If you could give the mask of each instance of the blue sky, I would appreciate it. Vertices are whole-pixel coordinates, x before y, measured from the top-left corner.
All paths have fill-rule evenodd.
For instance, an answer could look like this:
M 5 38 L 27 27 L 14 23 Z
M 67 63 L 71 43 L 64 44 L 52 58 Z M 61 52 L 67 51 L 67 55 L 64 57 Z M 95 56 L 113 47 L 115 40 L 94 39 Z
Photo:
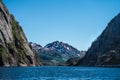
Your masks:
M 12 14 L 13 14 L 22 27 L 28 39 L 28 41 L 30 41 L 38 43 L 43 46 L 47 44 L 48 43 L 58 40 L 69 44 L 80 50 L 87 50 L 90 46 L 92 42 L 93 41 L 98 37 L 105 28 L 108 22 L 115 16 L 120 12 L 120 0 L 3 0 L 4 3 Z

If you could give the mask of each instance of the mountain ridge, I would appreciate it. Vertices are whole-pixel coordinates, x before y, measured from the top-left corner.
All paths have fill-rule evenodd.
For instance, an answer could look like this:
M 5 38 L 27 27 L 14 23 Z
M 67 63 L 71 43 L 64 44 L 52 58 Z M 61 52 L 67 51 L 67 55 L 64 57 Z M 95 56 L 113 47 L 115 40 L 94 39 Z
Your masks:
M 35 43 L 33 43 L 31 42 L 30 44 L 32 47 L 40 56 L 41 61 L 46 65 L 68 65 L 73 64 L 73 61 L 75 65 L 76 64 L 78 60 L 84 56 L 85 54 L 85 52 L 79 51 L 75 48 L 70 45 L 69 44 L 58 41 L 53 41 L 55 42 L 50 43 L 43 47 L 42 46 Z
M 117 65 L 115 66 L 120 66 L 120 13 L 112 19 L 108 24 L 107 26 L 98 38 L 93 42 L 91 46 L 86 53 L 85 59 L 84 57 L 83 60 L 78 63 L 79 65 L 94 66 L 112 66 Z

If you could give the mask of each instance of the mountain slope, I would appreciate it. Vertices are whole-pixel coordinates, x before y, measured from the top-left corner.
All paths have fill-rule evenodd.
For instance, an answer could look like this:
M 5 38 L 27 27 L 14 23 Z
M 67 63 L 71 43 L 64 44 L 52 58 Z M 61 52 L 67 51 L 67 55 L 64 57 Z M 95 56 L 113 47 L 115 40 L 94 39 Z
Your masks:
M 34 50 L 36 50 L 36 51 L 40 56 L 40 58 L 43 64 L 48 65 L 75 65 L 79 59 L 81 59 L 85 54 L 85 52 L 81 52 L 79 51 L 75 48 L 74 48 L 71 46 L 65 43 L 57 41 L 47 44 L 45 47 L 43 47 L 39 45 L 34 43 L 30 43 Z
M 15 21 L 14 17 L 10 14 L 9 13 L 7 9 L 4 4 L 3 4 L 1 0 L 0 1 L 0 66 L 33 66 L 40 65 L 40 62 L 36 54 L 33 52 L 29 46 L 28 42 L 22 29 L 18 22 Z
M 61 53 L 64 53 L 67 57 L 72 58 L 76 57 L 80 57 L 80 51 L 79 51 L 75 48 L 68 44 L 62 42 L 56 41 L 51 43 L 50 43 L 45 46 L 44 48 L 47 48 L 55 50 Z
M 92 44 L 92 45 L 87 52 L 85 57 L 82 62 L 80 61 L 79 60 L 79 64 L 84 65 L 89 65 L 87 66 L 93 65 L 91 66 L 95 65 L 93 66 L 98 65 L 96 66 L 101 65 L 99 66 L 104 65 L 109 65 L 107 66 L 115 65 L 119 66 L 120 64 L 120 14 L 119 14 L 113 18 L 107 26 L 105 30 L 102 33 Z

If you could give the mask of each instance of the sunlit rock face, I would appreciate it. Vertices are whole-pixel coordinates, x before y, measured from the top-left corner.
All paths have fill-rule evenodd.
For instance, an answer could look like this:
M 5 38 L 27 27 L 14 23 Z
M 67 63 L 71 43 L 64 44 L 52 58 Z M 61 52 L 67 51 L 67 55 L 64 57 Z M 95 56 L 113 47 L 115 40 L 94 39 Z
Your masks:
M 29 46 L 28 42 L 22 29 L 18 22 L 16 21 L 14 17 L 10 14 L 5 6 L 2 2 L 1 0 L 0 1 L 0 66 L 33 66 L 40 65 L 40 61 L 39 61 L 37 56 L 32 50 Z
M 109 65 L 107 66 L 115 65 L 119 66 L 120 64 L 120 14 L 119 14 L 113 18 L 108 24 L 106 28 L 98 38 L 94 41 L 89 49 L 86 54 L 85 58 L 81 61 L 80 60 L 78 64 L 81 65 L 89 65 L 87 66 L 93 65 L 91 66 L 96 65 L 98 66 L 101 65 L 99 66 L 104 65 Z

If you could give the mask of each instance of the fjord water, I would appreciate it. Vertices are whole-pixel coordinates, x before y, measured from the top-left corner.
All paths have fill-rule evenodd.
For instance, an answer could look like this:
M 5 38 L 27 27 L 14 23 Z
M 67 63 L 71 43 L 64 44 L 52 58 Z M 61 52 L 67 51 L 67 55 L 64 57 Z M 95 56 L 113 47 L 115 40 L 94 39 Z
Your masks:
M 90 67 L 61 67 L 63 66 L 59 67 L 52 67 L 49 66 L 45 67 L 8 67 L 0 68 L 0 80 L 120 80 L 120 68 L 106 68 Z

